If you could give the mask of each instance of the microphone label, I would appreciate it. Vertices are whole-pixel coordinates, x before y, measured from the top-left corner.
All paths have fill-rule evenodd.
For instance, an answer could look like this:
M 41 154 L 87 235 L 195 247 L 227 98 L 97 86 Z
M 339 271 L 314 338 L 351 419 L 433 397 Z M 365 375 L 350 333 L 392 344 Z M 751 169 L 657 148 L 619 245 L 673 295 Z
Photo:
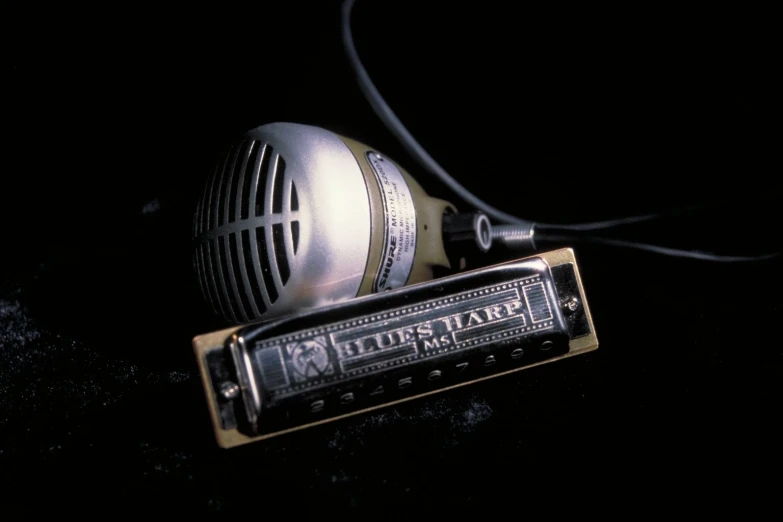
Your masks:
M 374 151 L 367 151 L 366 157 L 377 179 L 382 196 L 385 217 L 383 255 L 373 283 L 373 293 L 402 287 L 407 283 L 413 266 L 417 235 L 417 226 L 415 209 L 410 189 L 403 175 L 393 162 Z

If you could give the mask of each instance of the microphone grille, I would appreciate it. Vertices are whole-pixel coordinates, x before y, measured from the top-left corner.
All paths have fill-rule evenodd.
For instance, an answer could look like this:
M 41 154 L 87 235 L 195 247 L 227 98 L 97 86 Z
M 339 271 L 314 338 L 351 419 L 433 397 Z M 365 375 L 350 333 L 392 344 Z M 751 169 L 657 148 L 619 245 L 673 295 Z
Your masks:
M 290 277 L 293 260 L 288 257 L 297 254 L 300 236 L 299 201 L 295 181 L 286 171 L 286 160 L 265 140 L 245 139 L 230 148 L 209 179 L 197 207 L 193 225 L 194 251 L 194 264 L 204 296 L 212 305 L 216 313 L 232 323 L 241 323 L 259 319 L 280 297 Z M 294 246 L 287 250 L 286 245 Z

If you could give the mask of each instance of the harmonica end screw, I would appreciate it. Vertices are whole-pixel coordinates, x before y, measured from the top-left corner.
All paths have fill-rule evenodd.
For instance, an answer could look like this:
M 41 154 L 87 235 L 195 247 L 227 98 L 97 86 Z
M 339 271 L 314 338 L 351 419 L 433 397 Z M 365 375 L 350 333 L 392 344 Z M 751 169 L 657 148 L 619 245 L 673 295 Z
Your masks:
M 223 400 L 228 401 L 236 399 L 240 393 L 240 387 L 235 383 L 228 381 L 223 383 L 220 387 L 220 395 Z
M 572 314 L 576 312 L 580 307 L 580 303 L 578 298 L 574 296 L 571 296 L 562 301 L 561 305 L 564 313 L 568 314 Z

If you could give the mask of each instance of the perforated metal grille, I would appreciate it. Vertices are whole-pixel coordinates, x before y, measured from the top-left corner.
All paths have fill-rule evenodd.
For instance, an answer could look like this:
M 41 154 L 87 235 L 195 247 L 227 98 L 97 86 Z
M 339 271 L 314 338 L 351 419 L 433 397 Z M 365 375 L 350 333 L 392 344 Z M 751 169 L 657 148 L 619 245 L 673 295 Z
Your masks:
M 285 245 L 292 244 L 292 255 L 296 255 L 299 246 L 300 224 L 298 217 L 299 198 L 294 181 L 286 172 L 286 161 L 269 144 L 255 140 L 245 140 L 230 150 L 208 181 L 197 209 L 193 227 L 193 236 L 195 241 L 194 262 L 203 293 L 220 315 L 234 323 L 246 322 L 261 317 L 278 298 L 290 277 L 292 260 Z

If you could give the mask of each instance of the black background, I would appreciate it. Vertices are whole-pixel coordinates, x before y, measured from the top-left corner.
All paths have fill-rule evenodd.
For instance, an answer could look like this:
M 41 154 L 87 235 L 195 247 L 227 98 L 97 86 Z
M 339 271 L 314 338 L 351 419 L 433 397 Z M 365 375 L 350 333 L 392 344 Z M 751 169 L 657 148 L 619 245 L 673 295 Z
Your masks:
M 698 510 L 763 509 L 779 484 L 783 347 L 780 341 L 781 262 L 713 264 L 575 243 L 601 346 L 597 352 L 395 408 L 225 452 L 215 446 L 190 346 L 192 336 L 223 326 L 203 305 L 190 264 L 190 221 L 198 192 L 223 148 L 240 133 L 265 122 L 290 121 L 319 125 L 374 145 L 407 167 L 432 195 L 461 202 L 416 166 L 372 113 L 354 81 L 339 40 L 339 2 L 239 5 L 222 11 L 118 5 L 107 10 L 10 12 L 4 95 L 5 159 L 0 177 L 0 495 L 4 510 L 119 513 L 249 512 L 252 517 L 314 513 L 339 517 L 357 508 L 369 516 L 507 506 L 512 514 L 555 516 L 569 510 L 598 514 L 676 510 L 682 502 Z M 774 125 L 772 33 L 764 27 L 765 14 L 633 7 L 614 10 L 543 9 L 490 2 L 471 4 L 360 0 L 353 16 L 358 53 L 381 91 L 412 132 L 443 166 L 479 196 L 512 213 L 544 222 L 589 221 L 705 203 L 704 210 L 616 233 L 622 237 L 721 252 L 756 253 L 780 249 L 778 222 L 779 126 Z

